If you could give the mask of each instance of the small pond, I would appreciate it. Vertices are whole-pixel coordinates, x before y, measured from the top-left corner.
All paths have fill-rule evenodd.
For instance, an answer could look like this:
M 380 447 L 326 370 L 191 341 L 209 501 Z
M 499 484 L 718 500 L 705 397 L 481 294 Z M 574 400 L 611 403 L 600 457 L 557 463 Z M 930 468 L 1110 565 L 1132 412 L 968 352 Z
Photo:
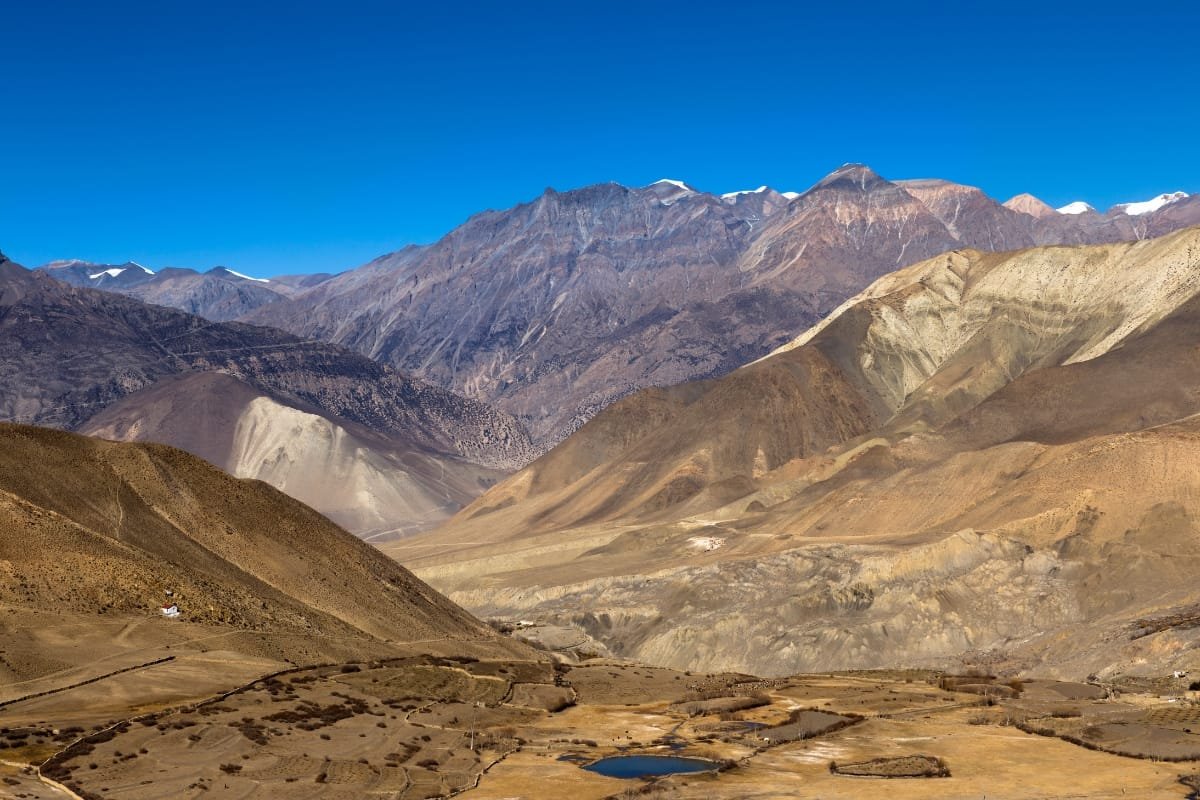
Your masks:
M 634 778 L 709 771 L 717 769 L 719 764 L 711 760 L 674 756 L 646 755 L 629 755 L 609 757 L 583 766 L 584 769 L 615 778 Z

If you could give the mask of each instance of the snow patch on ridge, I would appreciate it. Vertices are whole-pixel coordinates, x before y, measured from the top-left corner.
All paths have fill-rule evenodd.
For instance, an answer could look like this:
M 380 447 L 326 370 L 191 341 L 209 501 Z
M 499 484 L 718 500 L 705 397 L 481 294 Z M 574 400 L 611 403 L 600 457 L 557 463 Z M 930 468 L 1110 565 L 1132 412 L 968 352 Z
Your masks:
M 1056 209 L 1057 213 L 1069 215 L 1076 215 L 1095 210 L 1092 206 L 1082 201 L 1076 201 Z
M 1164 193 L 1146 201 L 1128 203 L 1115 205 L 1112 210 L 1129 215 L 1135 216 L 1150 213 L 1179 200 L 1185 199 L 1190 196 L 1181 190 L 1170 194 Z
M 220 268 L 226 272 L 239 278 L 246 280 L 263 283 L 270 283 L 269 279 L 255 278 L 224 267 Z
M 721 199 L 732 199 L 742 195 L 764 193 L 770 188 L 764 185 L 752 190 L 742 190 L 726 193 L 720 195 Z
M 113 268 L 89 275 L 90 280 L 97 280 L 106 275 L 113 278 L 117 277 L 126 270 L 123 268 Z
M 655 180 L 651 185 L 667 184 L 678 188 L 682 190 L 690 192 L 695 191 L 685 183 L 679 180 L 662 178 L 664 179 Z

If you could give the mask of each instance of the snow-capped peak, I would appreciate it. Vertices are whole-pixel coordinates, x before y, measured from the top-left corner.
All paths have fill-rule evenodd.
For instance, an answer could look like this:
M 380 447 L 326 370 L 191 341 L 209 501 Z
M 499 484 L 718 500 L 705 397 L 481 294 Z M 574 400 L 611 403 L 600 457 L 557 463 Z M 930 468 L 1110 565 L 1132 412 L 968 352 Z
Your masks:
M 801 192 L 787 191 L 782 193 L 782 195 L 789 200 L 794 200 L 801 196 Z
M 1057 213 L 1069 215 L 1076 215 L 1095 210 L 1092 206 L 1082 201 L 1076 201 L 1056 209 Z
M 89 274 L 89 279 L 94 280 L 100 279 L 106 275 L 112 278 L 116 278 L 126 270 L 123 268 L 111 268 L 113 269 L 104 270 L 94 274 Z
M 741 190 L 722 194 L 720 199 L 732 199 L 742 195 L 764 193 L 770 188 L 764 185 L 752 190 Z
M 1113 210 L 1128 215 L 1141 215 L 1155 211 L 1169 204 L 1190 197 L 1187 193 L 1180 191 L 1168 194 L 1164 193 L 1146 201 L 1114 205 Z
M 692 188 L 685 183 L 679 180 L 663 178 L 655 181 L 650 185 L 656 185 L 665 184 L 670 185 L 685 191 L 692 192 Z
M 669 206 L 682 199 L 696 194 L 696 190 L 681 181 L 663 178 L 656 181 L 647 187 L 654 190 L 653 194 L 661 205 Z
M 268 283 L 271 282 L 267 279 L 256 278 L 237 272 L 226 267 L 218 268 L 236 277 L 246 280 L 263 283 Z
M 126 263 L 129 266 L 136 267 L 144 272 L 149 275 L 154 275 L 155 272 L 138 263 L 134 261 L 130 261 Z

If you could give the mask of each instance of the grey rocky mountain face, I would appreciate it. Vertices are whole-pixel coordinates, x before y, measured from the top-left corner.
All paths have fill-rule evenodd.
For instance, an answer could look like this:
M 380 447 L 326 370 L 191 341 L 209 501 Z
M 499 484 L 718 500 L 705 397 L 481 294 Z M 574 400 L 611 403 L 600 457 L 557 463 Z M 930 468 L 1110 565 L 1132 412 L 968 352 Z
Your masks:
M 432 245 L 408 247 L 328 280 L 294 297 L 249 311 L 244 319 L 345 346 L 431 382 L 493 404 L 525 422 L 541 449 L 551 446 L 611 401 L 644 387 L 719 376 L 787 341 L 879 276 L 948 250 L 964 247 L 1000 251 L 1057 243 L 1098 243 L 1145 238 L 1200 223 L 1200 197 L 1185 198 L 1148 214 L 1058 214 L 1032 198 L 1002 205 L 975 188 L 937 180 L 889 182 L 861 165 L 846 165 L 801 194 L 789 197 L 769 189 L 717 197 L 668 180 L 637 189 L 607 183 L 567 192 L 550 191 L 510 210 L 479 213 Z

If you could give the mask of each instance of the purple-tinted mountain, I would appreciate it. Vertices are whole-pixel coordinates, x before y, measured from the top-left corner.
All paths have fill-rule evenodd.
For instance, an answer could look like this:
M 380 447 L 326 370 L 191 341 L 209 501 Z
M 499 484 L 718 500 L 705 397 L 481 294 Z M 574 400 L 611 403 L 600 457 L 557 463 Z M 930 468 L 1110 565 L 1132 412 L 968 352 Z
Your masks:
M 715 196 L 676 181 L 660 181 L 641 189 L 607 184 L 565 192 L 547 191 L 539 198 L 511 209 L 478 214 L 431 246 L 411 246 L 333 278 L 293 298 L 256 309 L 244 318 L 349 347 L 437 384 L 493 404 L 525 421 L 542 448 L 554 443 L 608 403 L 641 387 L 719 376 L 786 341 L 881 275 L 940 253 L 962 247 L 1001 251 L 1058 243 L 1097 243 L 1146 238 L 1200 222 L 1200 197 L 1171 196 L 1160 205 L 1132 204 L 1106 213 L 1059 213 L 1032 198 L 1009 208 L 974 188 L 937 180 L 889 182 L 862 165 L 846 165 L 800 195 L 766 189 Z

